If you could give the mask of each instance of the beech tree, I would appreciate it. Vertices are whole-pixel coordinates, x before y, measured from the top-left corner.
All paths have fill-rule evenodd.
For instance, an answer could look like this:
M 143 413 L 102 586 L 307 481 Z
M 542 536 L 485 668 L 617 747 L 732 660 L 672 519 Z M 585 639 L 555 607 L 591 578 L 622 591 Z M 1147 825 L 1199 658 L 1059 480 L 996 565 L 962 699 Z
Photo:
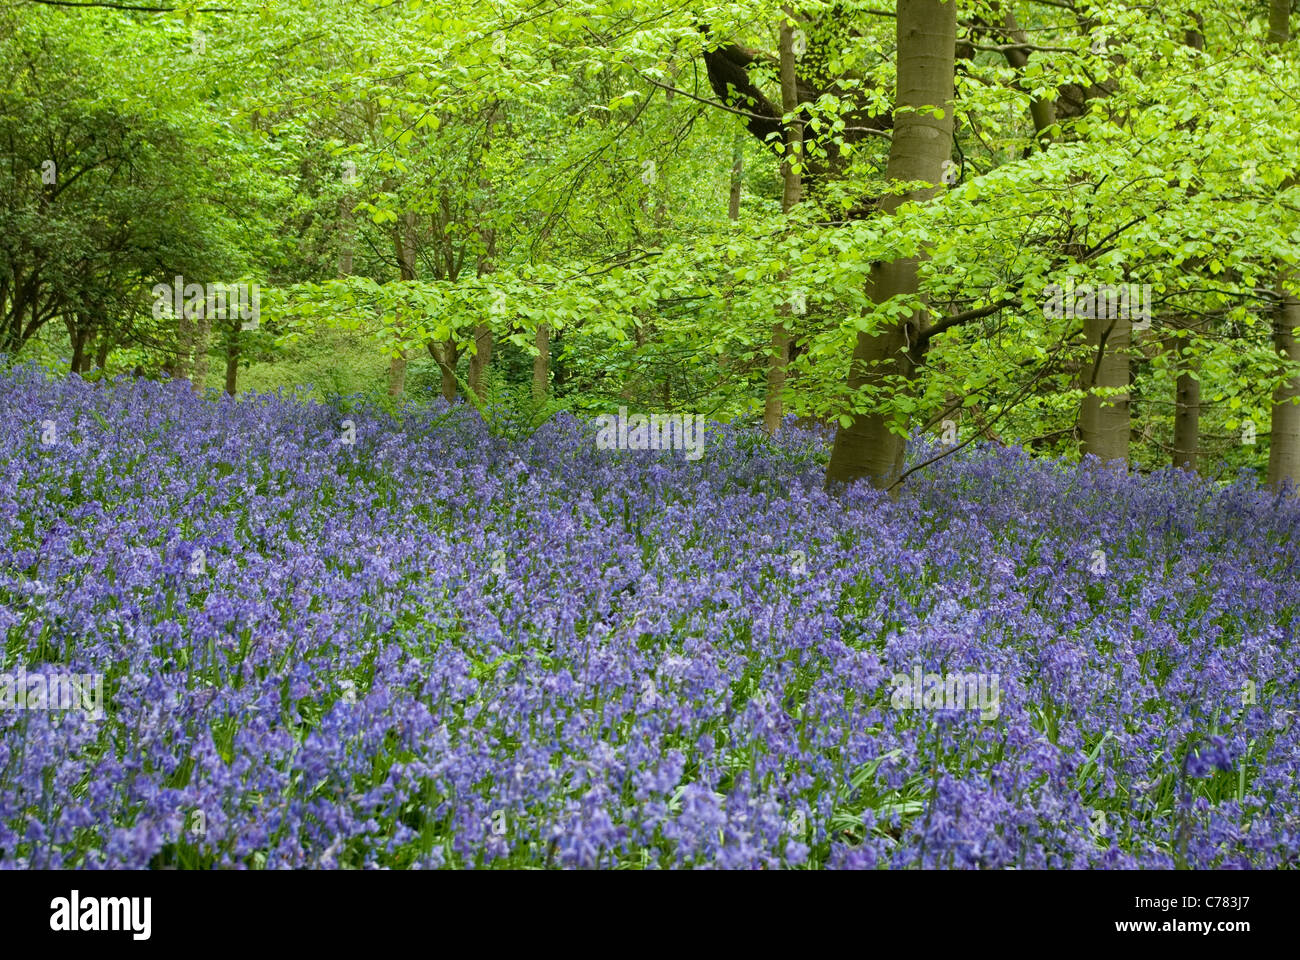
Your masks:
M 951 159 L 956 29 L 956 0 L 899 0 L 897 12 L 897 82 L 887 178 L 906 190 L 887 194 L 881 201 L 881 214 L 889 215 L 906 203 L 930 200 L 943 182 L 943 165 Z M 890 383 L 902 388 L 915 377 L 923 355 L 922 335 L 930 324 L 925 311 L 905 308 L 902 315 L 886 322 L 882 330 L 858 333 L 849 381 L 852 389 L 870 383 Z M 903 471 L 904 439 L 884 414 L 859 415 L 838 430 L 828 470 L 828 482 L 840 483 L 867 476 L 873 484 L 889 488 Z M 891 260 L 872 269 L 869 294 L 876 303 L 889 304 L 895 297 L 914 295 L 918 289 L 918 257 Z
M 826 479 L 834 486 L 861 479 L 890 489 L 908 481 L 908 447 L 926 433 L 949 453 L 975 442 L 1020 442 L 1037 453 L 1152 469 L 1169 463 L 1219 476 L 1249 466 L 1276 485 L 1296 476 L 1297 434 L 1295 143 L 1284 106 L 1300 91 L 1289 7 L 1197 0 L 1170 10 L 1132 2 L 964 0 L 922 2 L 725 0 L 662 10 L 596 0 L 540 8 L 523 1 L 366 7 L 325 0 L 238 10 L 139 11 L 33 3 L 3 13 L 0 54 L 16 79 L 5 94 L 3 351 L 17 358 L 61 351 L 69 371 L 163 369 L 207 383 L 201 367 L 215 355 L 234 394 L 242 367 L 274 368 L 271 350 L 313 352 L 341 333 L 373 343 L 373 389 L 394 404 L 429 389 L 447 399 L 601 413 L 613 406 L 751 420 L 771 434 L 788 414 L 834 428 Z M 263 327 L 256 336 L 214 325 L 207 339 L 182 316 L 151 320 L 148 286 L 179 273 L 199 281 L 254 279 L 264 285 Z M 120 97 L 49 99 L 60 64 L 71 90 L 113 89 Z M 39 182 L 50 144 L 61 152 L 59 185 Z M 1140 290 L 1141 315 L 1113 308 L 1111 292 Z

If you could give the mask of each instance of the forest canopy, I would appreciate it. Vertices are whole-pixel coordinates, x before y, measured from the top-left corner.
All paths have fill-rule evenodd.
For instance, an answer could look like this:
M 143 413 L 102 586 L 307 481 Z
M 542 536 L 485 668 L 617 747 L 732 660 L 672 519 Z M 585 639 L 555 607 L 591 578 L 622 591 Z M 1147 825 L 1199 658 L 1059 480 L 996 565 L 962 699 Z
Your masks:
M 770 434 L 791 416 L 836 430 L 828 478 L 898 482 L 905 438 L 923 430 L 958 448 L 969 442 L 1019 443 L 1040 454 L 1198 468 L 1217 477 L 1248 466 L 1276 485 L 1300 472 L 1300 414 L 1294 329 L 1298 320 L 1295 103 L 1300 86 L 1288 4 L 1210 0 L 1171 6 L 1078 0 L 920 4 L 542 0 L 152 4 L 22 1 L 0 11 L 0 353 L 43 358 L 85 378 L 133 372 L 191 379 L 196 390 L 295 385 L 400 399 L 420 393 L 592 415 L 617 408 L 760 420 Z M 244 313 L 212 304 L 212 287 L 244 293 Z

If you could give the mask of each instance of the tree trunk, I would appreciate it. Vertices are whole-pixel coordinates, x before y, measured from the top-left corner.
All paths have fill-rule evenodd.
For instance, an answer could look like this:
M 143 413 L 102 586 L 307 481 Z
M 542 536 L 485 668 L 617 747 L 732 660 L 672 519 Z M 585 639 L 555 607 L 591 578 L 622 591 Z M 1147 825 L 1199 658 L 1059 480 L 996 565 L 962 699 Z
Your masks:
M 353 202 L 349 196 L 345 196 L 340 199 L 339 209 L 340 217 L 340 243 L 338 261 L 338 274 L 340 278 L 350 276 L 354 270 L 354 241 L 355 229 L 352 212 Z
M 456 350 L 455 345 L 449 342 L 444 345 L 444 350 L 452 359 L 440 365 L 442 373 L 441 382 L 442 395 L 450 402 L 454 401 L 458 393 L 458 385 L 455 378 L 456 358 Z
M 1056 121 L 1056 109 L 1054 99 L 1031 99 L 1030 112 L 1040 145 L 1045 149 L 1050 143 L 1051 139 L 1048 132 Z M 1027 46 L 1030 42 L 1028 36 L 1019 26 L 1013 12 L 1009 10 L 1004 15 L 1003 26 L 1007 40 L 1014 44 Z M 1023 71 L 1029 61 L 1030 53 L 1021 47 L 1011 46 L 1003 52 L 1009 65 L 1018 71 Z M 1025 92 L 1029 92 L 1029 85 L 1018 79 L 1017 83 Z
M 888 193 L 881 202 L 882 213 L 891 214 L 904 202 L 926 200 L 937 192 L 952 146 L 956 27 L 955 3 L 938 0 L 899 0 L 897 7 L 897 89 L 894 127 L 886 175 L 892 181 L 922 181 L 935 185 L 905 194 Z M 853 417 L 849 425 L 838 428 L 826 480 L 833 486 L 866 476 L 877 488 L 889 489 L 902 471 L 905 439 L 889 428 L 907 426 L 876 412 Z M 849 386 L 854 391 L 866 384 L 881 385 L 890 375 L 912 383 L 921 351 L 913 347 L 927 320 L 922 316 L 891 322 L 876 334 L 859 333 L 850 371 Z M 898 295 L 918 292 L 918 260 L 909 258 L 878 265 L 873 271 L 869 292 L 877 304 Z M 935 118 L 932 109 L 942 107 L 942 118 Z
M 1300 492 L 1300 405 L 1293 401 L 1300 396 L 1300 375 L 1292 375 L 1282 382 L 1275 391 L 1273 397 L 1269 463 L 1267 481 L 1270 486 L 1280 489 L 1288 479 L 1294 486 L 1293 493 Z M 1274 316 L 1274 344 L 1280 358 L 1293 361 L 1300 360 L 1300 352 L 1297 348 L 1297 329 L 1300 325 L 1300 298 L 1285 293 L 1281 304 Z
M 1270 43 L 1280 45 L 1289 42 L 1289 23 L 1291 0 L 1271 0 L 1269 12 L 1269 34 L 1268 39 Z
M 1200 382 L 1192 373 L 1179 374 L 1176 384 L 1176 403 L 1173 466 L 1192 472 L 1198 471 L 1200 403 Z
M 1175 363 L 1178 374 L 1176 382 L 1176 403 L 1175 408 L 1173 466 L 1192 472 L 1198 470 L 1198 461 L 1201 405 L 1200 400 L 1201 390 L 1194 360 L 1182 355 L 1183 342 L 1175 339 L 1174 348 L 1177 352 Z
M 209 348 L 211 325 L 211 321 L 206 307 L 200 310 L 194 324 L 195 336 L 191 380 L 193 388 L 196 393 L 202 393 L 205 389 L 209 366 L 208 352 Z
M 780 427 L 783 413 L 782 394 L 786 383 L 790 338 L 788 319 L 792 309 L 788 301 L 780 309 L 780 316 L 773 326 L 771 334 L 764 406 L 764 428 L 769 435 L 774 435 Z M 802 197 L 801 169 L 803 137 L 802 120 L 795 119 L 786 126 L 785 151 L 781 168 L 783 180 L 782 210 L 787 216 Z M 779 34 L 779 64 L 783 112 L 790 115 L 799 108 L 795 56 L 793 50 L 793 13 L 786 7 Z
M 232 326 L 227 344 L 225 363 L 224 390 L 227 395 L 232 397 L 236 396 L 238 368 L 240 354 L 240 325 L 237 320 Z
M 733 140 L 731 175 L 729 197 L 728 214 L 731 221 L 737 221 L 739 217 L 742 192 L 743 166 L 743 143 L 744 135 L 737 130 Z
M 403 351 L 401 355 L 391 357 L 387 379 L 387 392 L 389 396 L 394 398 L 401 397 L 404 393 L 408 361 Z
M 73 319 L 67 321 L 72 349 L 72 354 L 69 366 L 69 374 L 81 374 L 85 353 L 85 347 L 88 334 L 86 328 Z
M 1300 373 L 1289 377 L 1278 386 L 1273 397 L 1269 463 L 1267 481 L 1269 485 L 1279 489 L 1289 480 L 1293 485 L 1293 493 L 1300 491 L 1300 407 L 1292 399 L 1300 396 Z M 1300 324 L 1300 301 L 1279 286 L 1281 301 L 1274 315 L 1273 334 L 1275 350 L 1281 360 L 1298 360 L 1296 329 Z M 1290 0 L 1271 0 L 1269 43 L 1280 45 L 1289 42 Z M 1294 182 L 1292 177 L 1287 185 Z
M 191 375 L 191 362 L 193 353 L 195 336 L 195 327 L 194 318 L 189 315 L 188 309 L 183 306 L 178 315 L 178 347 L 174 367 L 175 375 L 177 379 L 189 380 Z
M 1131 428 L 1130 405 L 1127 390 L 1130 384 L 1129 363 L 1129 350 L 1131 342 L 1131 319 L 1122 316 L 1083 319 L 1083 325 L 1087 343 L 1097 351 L 1083 367 L 1079 386 L 1086 392 L 1081 412 L 1082 453 L 1095 455 L 1105 462 L 1128 461 Z M 1122 388 L 1125 393 L 1103 398 L 1092 392 L 1098 388 Z
M 475 327 L 475 346 L 476 352 L 470 357 L 467 384 L 476 397 L 481 399 L 483 394 L 482 386 L 485 372 L 491 360 L 493 349 L 493 337 L 491 327 L 485 323 L 478 323 Z
M 95 359 L 96 368 L 100 370 L 104 370 L 106 365 L 107 356 L 111 349 L 111 336 L 107 328 L 100 331 L 97 343 L 97 349 Z
M 789 354 L 790 338 L 788 328 L 783 320 L 778 320 L 773 326 L 769 347 L 769 363 L 767 372 L 764 411 L 764 429 L 770 435 L 774 435 L 779 429 L 783 414 L 782 392 L 785 386 Z M 790 308 L 784 305 L 780 310 L 787 314 Z
M 441 371 L 441 391 L 444 398 L 449 402 L 455 401 L 457 394 L 457 385 L 455 377 L 455 371 L 458 358 L 455 341 L 449 340 L 443 343 L 429 342 L 428 349 Z
M 549 389 L 550 358 L 549 329 L 545 324 L 540 324 L 536 330 L 535 342 L 538 352 L 533 364 L 532 396 L 535 402 L 540 403 L 545 400 Z
M 1178 372 L 1175 388 L 1174 441 L 1173 467 L 1195 472 L 1199 469 L 1200 417 L 1201 413 L 1201 386 L 1196 374 L 1200 365 L 1192 358 L 1184 356 L 1182 352 L 1186 344 L 1182 338 L 1174 338 L 1172 347 L 1176 352 L 1175 367 Z M 1184 44 L 1197 50 L 1204 50 L 1204 37 L 1199 27 L 1201 20 L 1199 13 L 1191 12 L 1198 25 L 1197 29 L 1187 29 L 1184 33 Z M 1198 325 L 1193 322 L 1190 328 L 1197 329 Z

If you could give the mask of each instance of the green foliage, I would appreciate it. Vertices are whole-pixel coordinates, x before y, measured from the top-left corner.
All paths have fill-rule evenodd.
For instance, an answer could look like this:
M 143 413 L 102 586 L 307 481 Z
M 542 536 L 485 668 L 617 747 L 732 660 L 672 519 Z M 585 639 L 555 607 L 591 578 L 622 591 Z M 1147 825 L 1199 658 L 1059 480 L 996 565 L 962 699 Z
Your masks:
M 466 397 L 479 413 L 493 436 L 514 442 L 523 441 L 533 434 L 548 420 L 569 407 L 565 402 L 548 397 L 535 398 L 528 384 L 509 383 L 504 379 L 491 376 L 486 377 L 477 395 L 467 381 L 457 375 L 457 382 Z
M 772 43 L 786 7 L 768 0 L 695 4 L 647 13 L 641 4 L 588 0 L 540 9 L 525 1 L 383 5 L 275 0 L 253 11 L 166 15 L 25 5 L 0 15 L 0 61 L 4 66 L 0 227 L 9 275 L 21 279 L 43 257 L 45 332 L 9 344 L 35 354 L 86 328 L 111 340 L 108 371 L 172 369 L 188 349 L 175 319 L 150 316 L 148 288 L 175 275 L 262 283 L 264 316 L 257 332 L 215 327 L 194 352 L 209 359 L 206 385 L 219 388 L 227 356 L 236 356 L 243 389 L 303 385 L 320 394 L 385 396 L 388 358 L 409 357 L 408 395 L 425 397 L 440 379 L 428 348 L 455 352 L 460 379 L 484 326 L 497 344 L 484 408 L 506 434 L 533 425 L 530 363 L 540 327 L 552 337 L 552 395 L 581 414 L 630 405 L 747 418 L 762 408 L 773 323 L 786 323 L 795 345 L 783 398 L 786 411 L 829 424 L 877 412 L 903 432 L 957 418 L 963 440 L 974 432 L 1058 455 L 1077 453 L 1078 374 L 1092 361 L 1079 318 L 1044 314 L 1049 283 L 1150 284 L 1154 324 L 1137 338 L 1132 361 L 1133 461 L 1143 469 L 1169 462 L 1176 377 L 1185 364 L 1200 377 L 1205 461 L 1231 469 L 1265 462 L 1273 391 L 1298 369 L 1279 358 L 1270 340 L 1272 295 L 1300 254 L 1294 174 L 1300 163 L 1290 104 L 1300 92 L 1296 45 L 1268 46 L 1265 9 L 1201 0 L 1169 12 L 1141 4 L 960 4 L 954 178 L 932 201 L 878 216 L 881 198 L 910 186 L 885 181 L 895 69 L 895 21 L 869 2 L 798 4 L 803 39 L 805 202 L 781 214 L 780 138 L 746 132 L 747 109 L 720 103 L 706 58 L 726 44 L 747 55 L 747 78 L 768 104 L 780 102 Z M 885 382 L 850 391 L 845 374 L 855 338 L 928 309 L 931 321 L 967 317 L 931 340 L 919 386 Z M 62 132 L 85 178 L 45 209 L 38 179 L 42 150 Z M 920 295 L 877 304 L 869 294 L 873 264 L 922 256 Z M 997 23 L 1013 11 L 1031 42 L 1024 64 L 1014 66 Z M 1049 100 L 1059 109 L 1049 130 L 1035 130 L 1031 107 Z M 739 218 L 728 216 L 735 158 L 741 159 Z M 13 281 L 0 291 L 0 308 L 20 314 Z M 1247 420 L 1259 442 L 1240 442 Z

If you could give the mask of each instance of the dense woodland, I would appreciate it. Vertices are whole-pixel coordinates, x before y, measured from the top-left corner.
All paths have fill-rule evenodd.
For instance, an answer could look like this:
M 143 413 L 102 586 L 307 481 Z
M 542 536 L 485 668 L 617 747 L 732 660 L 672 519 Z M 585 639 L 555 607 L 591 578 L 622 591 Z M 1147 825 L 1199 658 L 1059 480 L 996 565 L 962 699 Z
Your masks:
M 829 478 L 897 481 L 906 436 L 954 422 L 957 442 L 1017 442 L 1039 453 L 1196 468 L 1216 477 L 1250 466 L 1276 485 L 1300 472 L 1300 411 L 1294 349 L 1297 304 L 1294 105 L 1298 77 L 1289 3 L 1206 2 L 1169 5 L 1072 2 L 843 3 L 399 2 L 367 6 L 316 0 L 229 7 L 17 2 L 0 12 L 3 89 L 0 180 L 0 350 L 14 358 L 41 357 L 81 376 L 166 375 L 230 393 L 308 382 L 318 392 L 445 396 L 592 412 L 619 407 L 761 419 L 769 433 L 789 414 L 837 428 Z M 152 289 L 172 282 L 259 285 L 257 327 L 190 306 L 158 312 Z M 1120 288 L 1146 292 L 1143 311 L 1110 309 Z M 1052 285 L 1066 289 L 1071 309 L 1052 308 Z
M 371 0 L 0 0 L 0 868 L 973 868 L 1296 868 L 1300 859 L 1300 126 L 1300 15 L 1288 0 L 848 0 Z M 989 916 L 1031 914 L 1024 898 L 1003 897 Z M 51 929 L 76 929 L 66 899 Z

